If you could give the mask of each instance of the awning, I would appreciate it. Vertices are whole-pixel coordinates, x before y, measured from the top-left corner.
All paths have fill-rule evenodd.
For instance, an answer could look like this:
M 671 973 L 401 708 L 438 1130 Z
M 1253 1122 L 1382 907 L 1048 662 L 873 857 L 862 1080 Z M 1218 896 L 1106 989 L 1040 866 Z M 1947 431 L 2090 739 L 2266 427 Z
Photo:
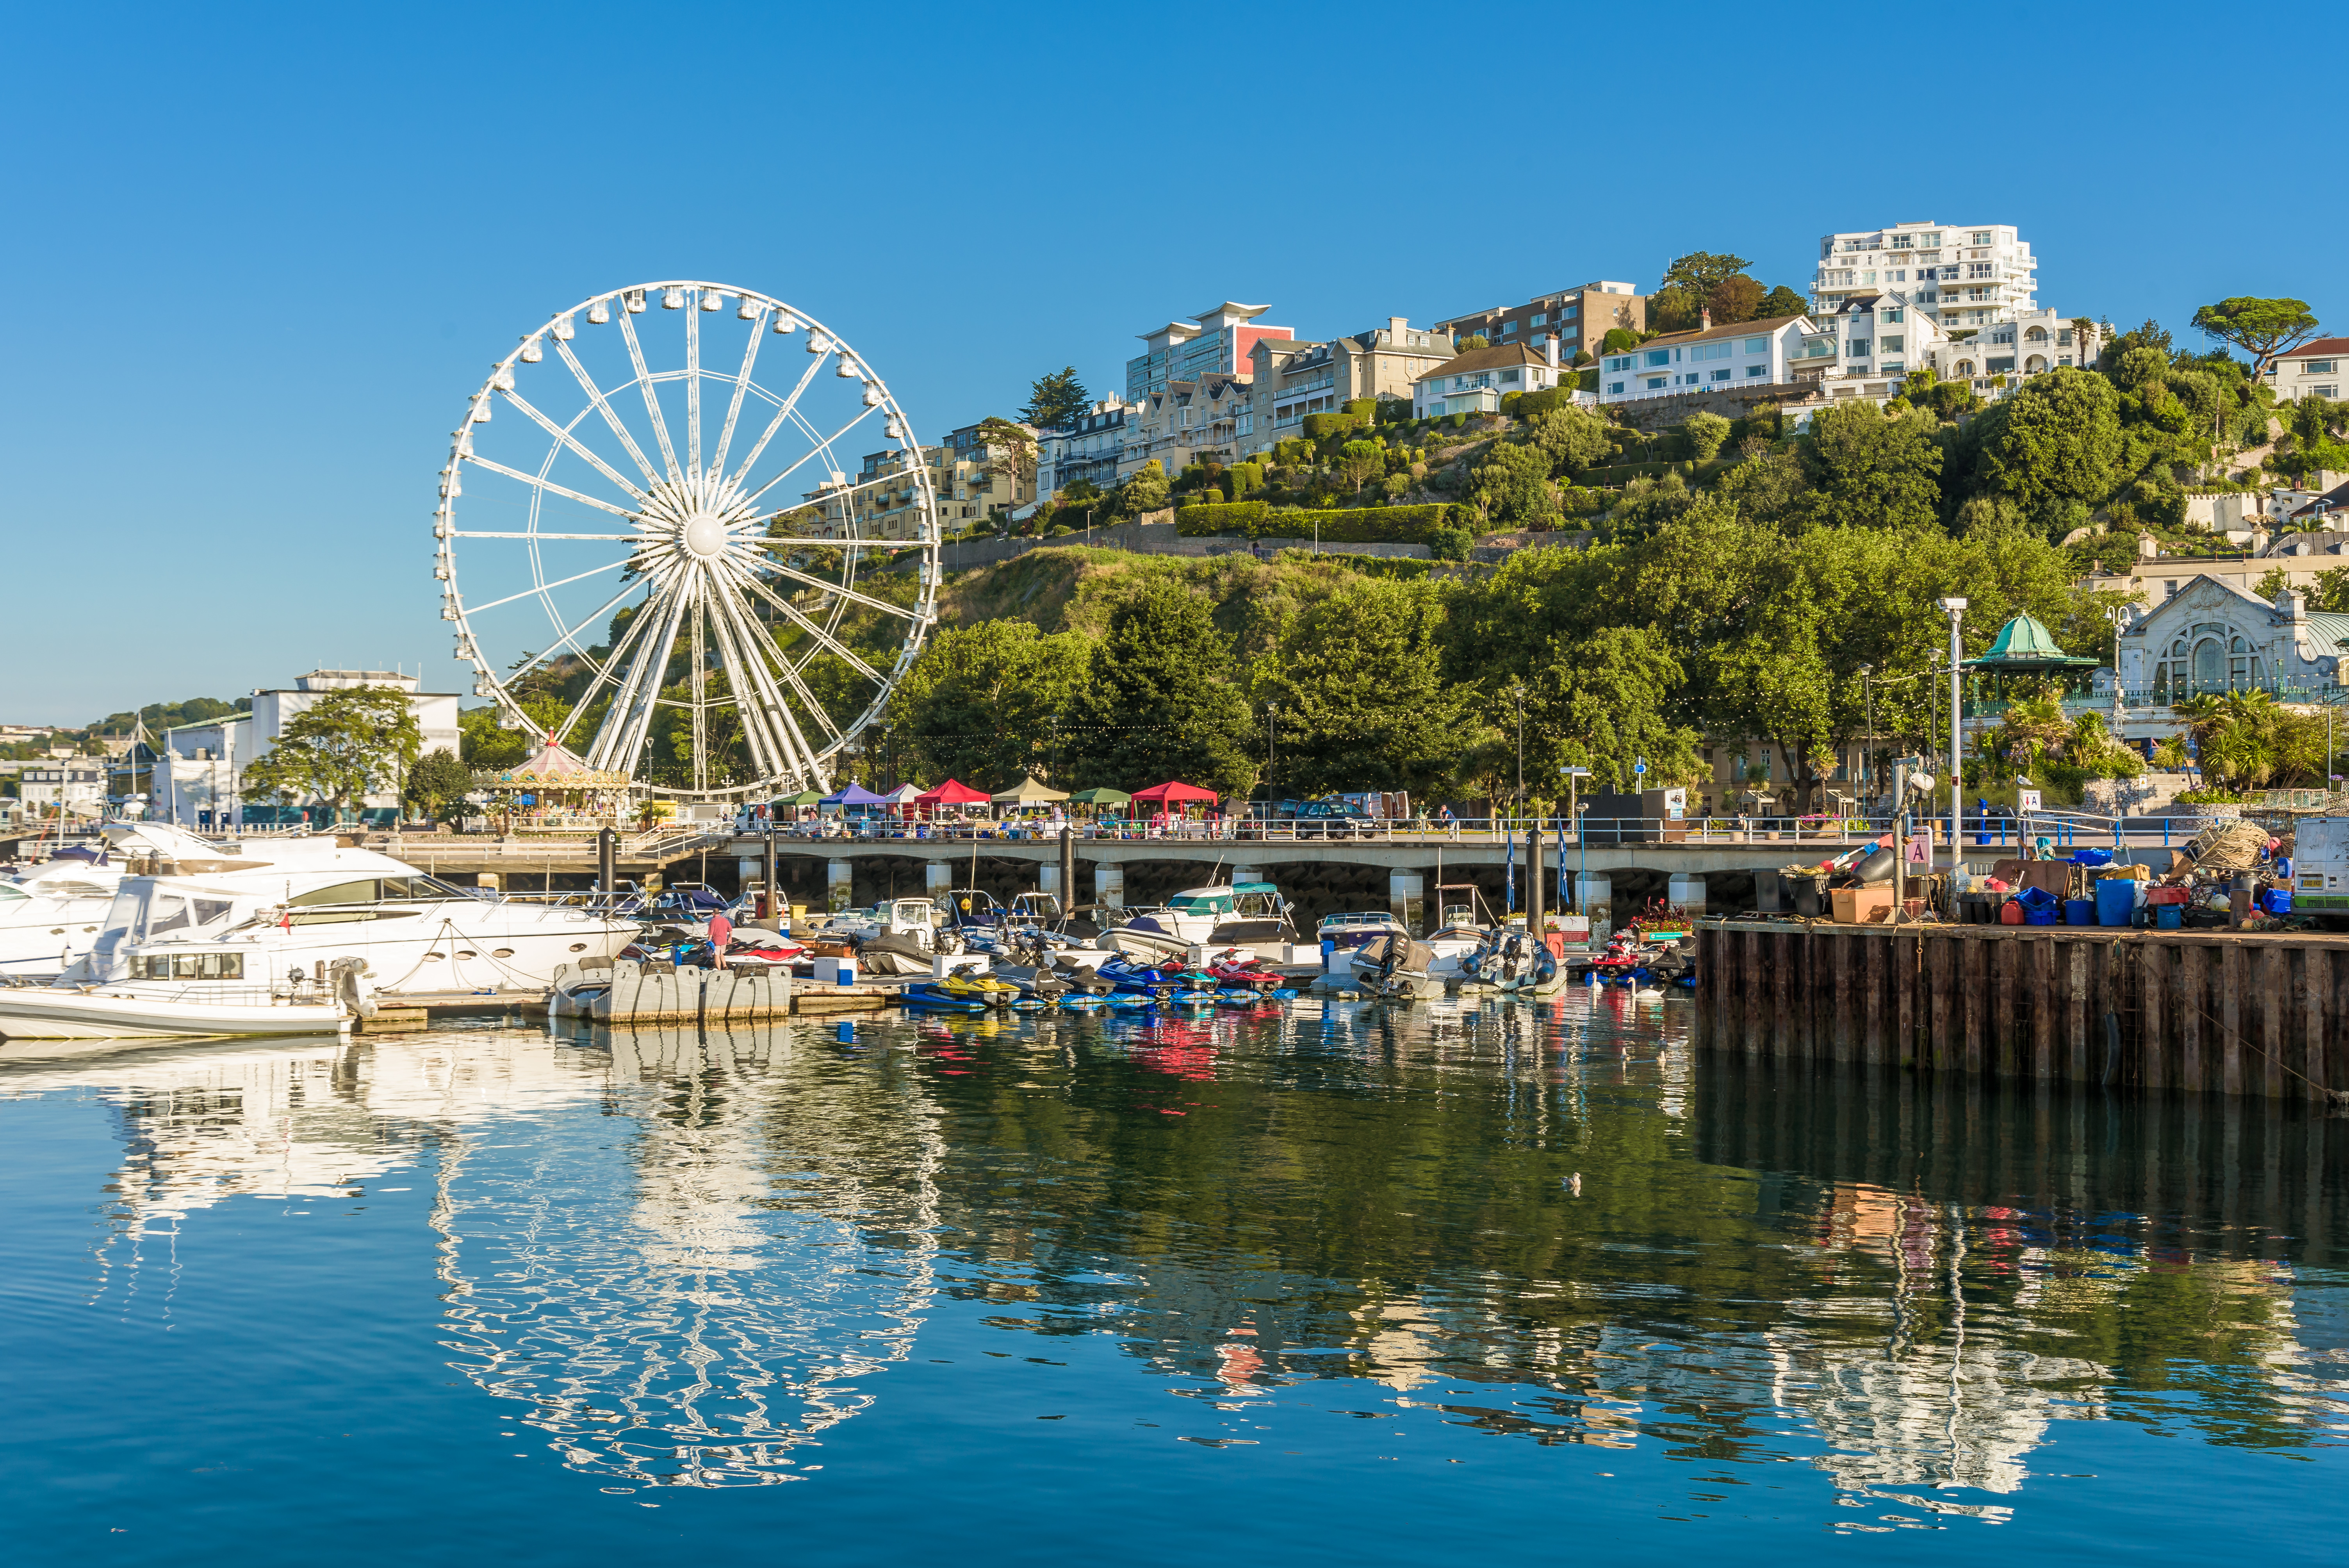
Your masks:
M 884 798 L 889 803 L 901 806 L 912 803 L 920 798 L 922 791 L 920 786 L 905 783 L 888 792 Z
M 1129 803 L 1133 797 L 1121 790 L 1102 787 L 1079 791 L 1069 797 L 1071 804 L 1095 806 L 1122 806 Z
M 916 798 L 916 804 L 926 806 L 959 805 L 990 802 L 990 796 L 952 779 Z
M 770 803 L 773 806 L 802 807 L 821 805 L 824 799 L 823 792 L 816 789 L 810 789 L 793 796 L 777 799 Z
M 1030 777 L 1013 789 L 999 792 L 990 798 L 997 804 L 1045 804 L 1065 801 L 1071 799 L 1068 792 L 1052 789 Z
M 2061 650 L 2050 630 L 2029 614 L 2018 614 L 2008 621 L 2001 629 L 1992 646 L 1979 658 L 1964 661 L 1961 668 L 1974 673 L 2050 673 L 2061 670 L 2097 667 L 2099 660 L 2069 655 Z
M 1134 793 L 1131 798 L 1133 803 L 1170 807 L 1190 803 L 1215 804 L 1221 799 L 1216 792 L 1177 781 L 1168 781 Z
M 873 792 L 855 783 L 852 783 L 844 789 L 832 796 L 822 798 L 820 805 L 843 807 L 888 804 L 888 798 Z

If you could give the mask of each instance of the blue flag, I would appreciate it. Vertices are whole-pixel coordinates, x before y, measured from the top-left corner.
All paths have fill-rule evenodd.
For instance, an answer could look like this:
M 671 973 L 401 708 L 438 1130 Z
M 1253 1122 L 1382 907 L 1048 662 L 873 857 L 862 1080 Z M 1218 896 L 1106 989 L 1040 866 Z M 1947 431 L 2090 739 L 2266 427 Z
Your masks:
M 1568 907 L 1570 901 L 1568 873 L 1565 863 L 1567 857 L 1567 836 L 1565 830 L 1565 820 L 1562 817 L 1558 821 L 1557 832 L 1557 905 L 1561 911 Z
M 1507 839 L 1507 846 L 1506 879 L 1506 913 L 1513 913 L 1515 909 L 1516 875 L 1515 854 L 1515 840 L 1513 832 Z

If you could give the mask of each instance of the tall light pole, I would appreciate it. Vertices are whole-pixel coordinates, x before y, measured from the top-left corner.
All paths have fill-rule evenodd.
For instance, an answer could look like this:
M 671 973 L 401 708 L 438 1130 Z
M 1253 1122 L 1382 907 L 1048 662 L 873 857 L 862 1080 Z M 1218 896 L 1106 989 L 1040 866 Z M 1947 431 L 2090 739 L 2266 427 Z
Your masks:
M 1268 702 L 1268 752 L 1267 780 L 1268 814 L 1277 800 L 1277 727 L 1278 706 L 1277 702 Z
M 1573 824 L 1580 854 L 1581 869 L 1578 872 L 1577 891 L 1578 902 L 1587 910 L 1588 900 L 1582 878 L 1587 872 L 1587 844 L 1583 834 L 1578 805 L 1578 779 L 1591 772 L 1588 767 L 1568 766 L 1560 768 L 1559 772 L 1568 781 L 1569 790 L 1568 819 Z M 1561 853 L 1561 874 L 1563 869 Z
M 1950 621 L 1951 725 L 1951 749 L 1948 765 L 1951 800 L 1950 818 L 1951 829 L 1951 868 L 1953 874 L 1962 863 L 1960 839 L 1961 789 L 1961 619 L 1969 602 L 1962 596 L 1947 596 L 1938 601 Z
M 1872 664 L 1864 664 L 1859 667 L 1863 679 L 1864 705 L 1867 737 L 1864 741 L 1859 773 L 1860 794 L 1864 812 L 1868 801 L 1868 768 L 1873 738 L 1872 704 Z
M 1516 711 L 1516 781 L 1515 801 L 1520 813 L 1524 809 L 1526 798 L 1524 777 L 1523 717 L 1523 703 L 1525 689 L 1522 683 L 1513 683 L 1509 690 Z

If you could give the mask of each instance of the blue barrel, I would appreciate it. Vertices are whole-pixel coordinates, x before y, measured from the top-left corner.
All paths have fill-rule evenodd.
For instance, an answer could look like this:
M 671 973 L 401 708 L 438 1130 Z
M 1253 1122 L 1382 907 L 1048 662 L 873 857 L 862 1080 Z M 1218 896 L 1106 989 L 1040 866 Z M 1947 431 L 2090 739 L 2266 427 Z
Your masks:
M 2137 885 L 2132 879 L 2106 878 L 2095 883 L 2095 902 L 2096 923 L 2104 926 L 2127 926 L 2135 907 Z
M 2177 930 L 2181 928 L 2183 906 L 2172 903 L 2155 906 L 2156 925 L 2162 930 Z
M 2064 923 L 2071 925 L 2092 925 L 2096 923 L 2096 904 L 2094 899 L 2067 899 L 2064 901 Z

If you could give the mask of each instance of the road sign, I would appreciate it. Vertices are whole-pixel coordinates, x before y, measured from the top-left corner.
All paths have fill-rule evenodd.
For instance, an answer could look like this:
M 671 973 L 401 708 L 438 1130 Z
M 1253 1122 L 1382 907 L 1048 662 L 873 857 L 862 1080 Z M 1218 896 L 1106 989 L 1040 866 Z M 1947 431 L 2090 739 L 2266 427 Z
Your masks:
M 1648 770 L 1643 758 L 1635 759 L 1635 766 L 1634 769 L 1635 775 L 1643 775 Z

